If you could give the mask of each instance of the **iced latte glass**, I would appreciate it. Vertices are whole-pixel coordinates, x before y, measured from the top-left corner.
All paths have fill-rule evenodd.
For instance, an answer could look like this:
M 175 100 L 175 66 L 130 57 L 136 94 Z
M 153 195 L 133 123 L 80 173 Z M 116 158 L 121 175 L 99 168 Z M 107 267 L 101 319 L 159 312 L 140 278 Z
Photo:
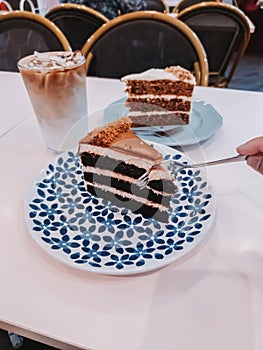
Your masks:
M 47 147 L 57 153 L 65 151 L 66 147 L 64 140 L 76 123 L 81 119 L 87 116 L 86 74 L 85 65 L 85 59 L 80 52 L 53 52 L 39 53 L 35 52 L 33 55 L 22 58 L 18 63 L 18 67 L 21 74 L 42 132 Z

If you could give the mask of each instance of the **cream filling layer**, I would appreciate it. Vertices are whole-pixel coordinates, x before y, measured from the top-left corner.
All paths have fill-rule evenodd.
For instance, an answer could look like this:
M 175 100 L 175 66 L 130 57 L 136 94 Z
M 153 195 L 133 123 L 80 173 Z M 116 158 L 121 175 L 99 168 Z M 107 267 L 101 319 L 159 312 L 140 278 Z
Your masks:
M 82 167 L 83 171 L 83 172 L 87 172 L 92 173 L 99 176 L 101 175 L 109 177 L 109 186 L 110 184 L 110 179 L 113 178 L 127 182 L 133 184 L 137 184 L 138 182 L 139 181 L 131 177 L 121 174 L 116 174 L 115 172 L 105 169 L 101 169 L 88 166 Z M 150 172 L 149 176 L 149 180 L 167 180 L 167 181 L 171 180 L 171 176 L 167 173 L 165 172 L 161 172 L 165 175 L 161 177 L 157 175 L 161 174 L 160 173 L 160 171 L 156 170 L 155 172 L 154 170 Z M 148 188 L 155 193 L 160 195 L 161 194 L 164 196 L 170 196 L 170 194 L 147 187 Z M 96 176 L 95 179 L 96 181 Z
M 139 94 L 129 94 L 129 98 L 134 98 L 138 100 L 143 99 L 147 99 L 147 98 L 155 100 L 156 99 L 168 100 L 168 101 L 173 99 L 185 101 L 192 101 L 192 97 L 180 96 L 171 95 L 167 95 L 163 94 L 164 95 L 145 94 L 137 95 Z
M 131 200 L 134 200 L 144 205 L 150 206 L 157 209 L 161 211 L 167 211 L 167 207 L 158 203 L 156 203 L 142 197 L 137 197 L 136 195 L 121 191 L 122 190 L 118 190 L 109 186 L 99 184 L 95 183 L 86 182 L 86 184 L 88 184 L 92 186 L 97 187 L 101 190 L 102 190 L 106 192 L 110 192 L 110 193 L 118 195 L 124 198 L 127 198 Z
M 164 109 L 163 111 L 149 111 L 145 112 L 137 111 L 128 112 L 128 116 L 136 116 L 153 115 L 161 115 L 166 114 L 164 115 L 174 114 L 178 113 L 186 115 L 190 115 L 190 111 L 188 112 L 178 110 L 174 111 L 168 111 Z

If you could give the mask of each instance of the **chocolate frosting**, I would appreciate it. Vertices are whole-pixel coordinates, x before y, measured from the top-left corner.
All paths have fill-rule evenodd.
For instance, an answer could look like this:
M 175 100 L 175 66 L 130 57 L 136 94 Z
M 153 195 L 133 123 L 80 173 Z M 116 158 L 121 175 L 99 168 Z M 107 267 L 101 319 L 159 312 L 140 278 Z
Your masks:
M 129 155 L 152 161 L 155 164 L 160 164 L 162 161 L 162 155 L 155 149 L 132 133 L 131 134 L 128 138 L 126 133 L 126 137 L 117 141 L 113 144 L 112 144 L 110 148 L 118 151 L 129 156 Z
M 105 126 L 97 128 L 89 133 L 81 141 L 80 139 L 80 143 L 85 144 L 85 143 L 96 146 L 105 148 L 109 148 L 131 157 L 135 157 L 149 161 L 155 165 L 162 163 L 162 155 L 156 150 L 151 146 L 142 140 L 136 135 L 133 132 L 130 128 L 131 126 L 131 119 L 127 117 L 123 117 Z

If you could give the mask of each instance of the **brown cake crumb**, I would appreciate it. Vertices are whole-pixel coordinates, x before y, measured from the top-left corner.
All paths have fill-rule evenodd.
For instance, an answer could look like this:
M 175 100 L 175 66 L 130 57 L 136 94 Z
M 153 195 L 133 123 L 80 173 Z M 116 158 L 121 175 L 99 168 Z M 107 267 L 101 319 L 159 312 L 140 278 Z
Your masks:
M 171 66 L 164 69 L 166 70 L 164 71 L 172 73 L 180 80 L 187 80 L 191 81 L 193 78 L 193 76 L 191 72 L 186 69 L 181 67 L 182 66 Z
M 111 123 L 110 123 L 105 127 L 106 126 L 99 127 L 95 129 L 89 133 L 82 139 L 81 138 L 80 143 L 86 143 L 92 145 L 103 147 L 110 147 L 113 142 L 118 139 L 119 135 L 122 134 L 129 132 L 131 127 L 131 121 L 129 117 L 123 117 Z

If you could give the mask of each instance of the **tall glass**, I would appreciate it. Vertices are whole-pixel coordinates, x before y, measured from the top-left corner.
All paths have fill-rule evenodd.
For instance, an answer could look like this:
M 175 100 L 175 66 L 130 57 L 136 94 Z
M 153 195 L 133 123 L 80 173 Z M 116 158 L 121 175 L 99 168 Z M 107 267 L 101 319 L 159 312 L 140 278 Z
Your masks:
M 86 74 L 85 63 L 85 59 L 80 52 L 51 52 L 39 53 L 35 52 L 34 54 L 23 58 L 18 62 L 18 67 L 31 101 L 32 105 L 47 147 L 56 153 L 64 152 L 67 145 L 63 142 L 65 137 L 79 120 L 87 116 Z

